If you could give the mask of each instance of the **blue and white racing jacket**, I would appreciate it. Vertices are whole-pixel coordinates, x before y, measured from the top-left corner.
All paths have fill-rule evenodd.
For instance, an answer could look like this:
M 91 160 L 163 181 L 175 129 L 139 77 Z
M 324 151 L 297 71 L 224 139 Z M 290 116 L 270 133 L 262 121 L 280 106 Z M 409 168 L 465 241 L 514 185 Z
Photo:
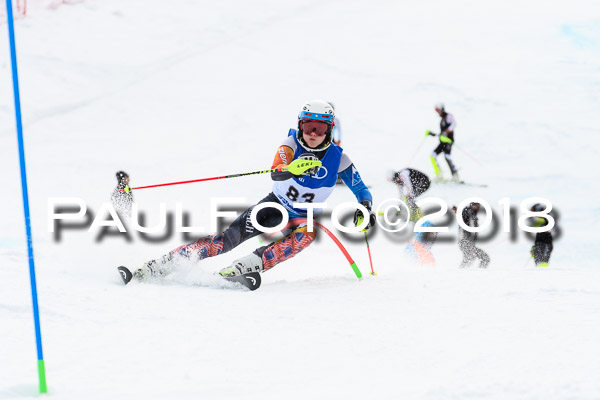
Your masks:
M 273 192 L 284 207 L 291 213 L 306 217 L 306 209 L 294 208 L 293 203 L 324 203 L 335 188 L 338 176 L 353 192 L 358 202 L 368 201 L 372 203 L 372 195 L 363 181 L 358 171 L 349 158 L 338 145 L 331 143 L 327 149 L 318 151 L 305 148 L 299 141 L 297 130 L 291 129 L 288 136 L 280 146 L 274 161 L 272 169 L 281 164 L 289 164 L 300 156 L 310 152 L 319 158 L 322 163 L 316 174 L 309 176 L 292 177 L 286 180 L 274 181 Z

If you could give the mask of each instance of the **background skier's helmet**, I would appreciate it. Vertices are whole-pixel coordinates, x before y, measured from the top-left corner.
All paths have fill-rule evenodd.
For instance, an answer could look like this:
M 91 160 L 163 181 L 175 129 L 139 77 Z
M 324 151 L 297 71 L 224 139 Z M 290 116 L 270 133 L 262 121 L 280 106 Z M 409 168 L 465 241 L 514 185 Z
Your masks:
M 444 104 L 440 102 L 441 103 L 436 103 L 435 106 L 435 110 L 439 112 L 445 112 L 445 108 Z
M 533 205 L 530 210 L 530 211 L 535 212 L 541 212 L 545 210 L 547 208 L 543 205 L 538 203 L 538 204 Z
M 123 185 L 127 185 L 129 182 L 129 176 L 126 172 L 122 171 L 118 171 L 116 174 L 118 184 Z
M 476 213 L 480 210 L 481 204 L 477 202 L 471 202 L 468 207 L 470 209 Z
M 305 144 L 302 138 L 303 128 L 304 124 L 308 122 L 317 122 L 324 127 L 326 137 L 322 145 L 317 149 L 312 149 L 308 148 L 308 150 L 322 150 L 327 148 L 331 143 L 331 134 L 334 124 L 335 112 L 330 103 L 322 100 L 312 100 L 306 102 L 301 109 L 298 116 L 298 138 L 301 144 L 305 145 Z

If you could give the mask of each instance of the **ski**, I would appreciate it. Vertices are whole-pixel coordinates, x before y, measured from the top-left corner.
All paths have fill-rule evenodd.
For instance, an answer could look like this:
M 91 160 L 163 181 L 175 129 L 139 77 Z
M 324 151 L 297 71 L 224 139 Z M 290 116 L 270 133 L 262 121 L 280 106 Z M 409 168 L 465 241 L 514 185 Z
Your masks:
M 250 273 L 233 277 L 224 277 L 222 278 L 230 282 L 236 283 L 252 291 L 253 291 L 259 288 L 261 284 L 261 280 L 260 273 L 256 272 L 252 272 Z M 119 266 L 117 269 L 125 285 L 126 285 L 132 280 L 133 276 L 132 272 L 124 266 Z
M 488 187 L 488 185 L 487 184 L 483 184 L 473 183 L 461 181 L 461 182 L 456 183 L 458 184 L 466 186 L 481 187 Z
M 478 187 L 488 187 L 488 185 L 486 184 L 470 183 L 472 182 L 458 181 L 458 182 L 450 180 L 444 180 L 442 181 L 432 181 L 433 183 L 440 184 L 451 184 L 467 186 Z
M 117 268 L 121 277 L 122 278 L 125 285 L 129 283 L 132 280 L 133 276 L 133 275 L 129 269 L 123 266 L 120 266 Z
M 261 277 L 259 272 L 251 272 L 246 274 L 238 276 L 232 277 L 223 277 L 228 281 L 238 283 L 252 291 L 253 291 L 259 288 L 261 284 Z

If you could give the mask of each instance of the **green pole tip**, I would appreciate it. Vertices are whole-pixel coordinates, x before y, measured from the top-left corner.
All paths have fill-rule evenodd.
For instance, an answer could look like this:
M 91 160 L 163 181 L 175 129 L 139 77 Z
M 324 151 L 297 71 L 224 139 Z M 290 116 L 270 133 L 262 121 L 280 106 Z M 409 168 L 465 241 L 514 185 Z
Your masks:
M 40 394 L 47 393 L 47 388 L 45 372 L 45 368 L 44 361 L 42 360 L 38 360 L 38 368 L 39 384 L 39 388 Z
M 356 275 L 358 279 L 360 279 L 362 278 L 362 274 L 358 267 L 357 267 L 356 263 L 352 263 L 351 266 Z

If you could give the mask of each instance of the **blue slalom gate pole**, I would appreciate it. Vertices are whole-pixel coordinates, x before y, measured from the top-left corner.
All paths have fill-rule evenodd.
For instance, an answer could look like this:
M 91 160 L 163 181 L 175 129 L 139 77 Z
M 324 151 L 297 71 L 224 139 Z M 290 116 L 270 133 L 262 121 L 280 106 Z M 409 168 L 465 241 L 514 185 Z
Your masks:
M 34 320 L 38 361 L 37 362 L 39 382 L 39 389 L 40 393 L 46 393 L 47 389 L 41 337 L 41 332 L 38 303 L 33 250 L 33 245 L 31 229 L 26 170 L 21 113 L 16 52 L 12 6 L 12 0 L 6 0 L 8 29 L 11 55 L 11 62 L 13 77 L 14 100 L 18 141 L 23 203 L 26 231 L 31 288 Z

